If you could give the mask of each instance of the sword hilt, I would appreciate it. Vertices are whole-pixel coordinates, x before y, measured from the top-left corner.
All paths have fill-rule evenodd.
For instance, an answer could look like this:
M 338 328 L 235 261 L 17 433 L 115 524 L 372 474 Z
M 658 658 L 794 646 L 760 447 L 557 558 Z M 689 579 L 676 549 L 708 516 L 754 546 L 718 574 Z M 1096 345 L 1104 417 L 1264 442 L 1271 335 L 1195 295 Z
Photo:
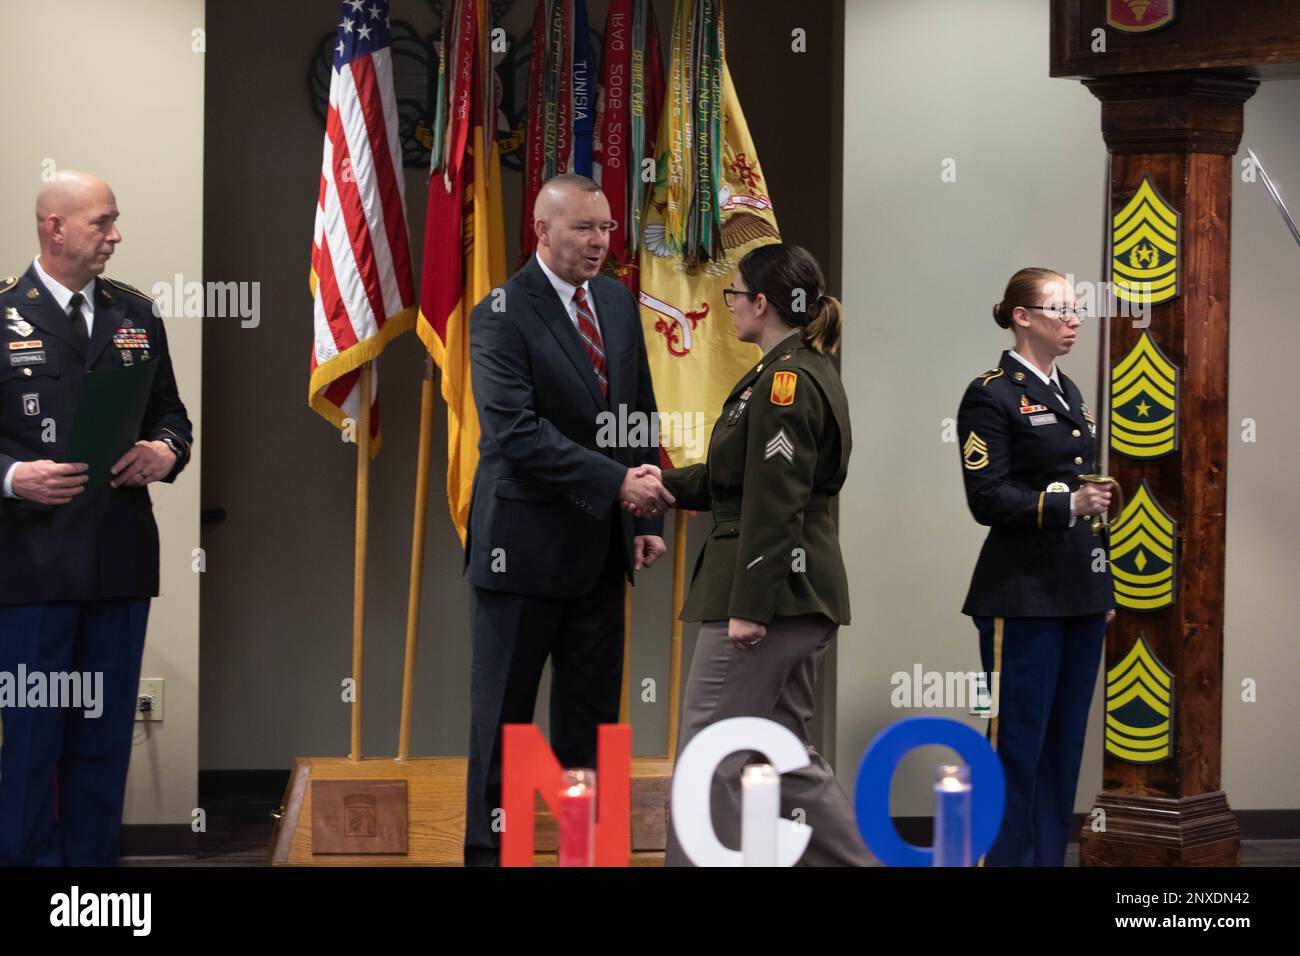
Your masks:
M 1083 482 L 1110 485 L 1119 501 L 1117 510 L 1122 511 L 1124 498 L 1122 488 L 1118 480 L 1111 476 L 1100 474 L 1088 474 L 1078 476 Z M 1106 512 L 1095 514 L 1090 518 L 1090 525 L 1093 534 L 1100 534 L 1102 530 L 1109 527 L 1109 508 Z

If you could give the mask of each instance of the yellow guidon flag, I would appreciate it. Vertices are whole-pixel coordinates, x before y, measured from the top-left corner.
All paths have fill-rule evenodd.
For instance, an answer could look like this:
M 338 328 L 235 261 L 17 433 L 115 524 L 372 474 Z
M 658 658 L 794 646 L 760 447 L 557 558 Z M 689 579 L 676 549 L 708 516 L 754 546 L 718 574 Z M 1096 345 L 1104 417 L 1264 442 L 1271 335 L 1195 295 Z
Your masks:
M 726 63 L 721 0 L 677 0 L 674 13 L 667 88 L 656 152 L 656 180 L 643 217 L 639 296 L 643 328 L 661 421 L 660 440 L 664 454 L 676 468 L 704 461 L 708 439 L 731 386 L 761 358 L 758 347 L 738 342 L 723 296 L 741 257 L 755 246 L 781 241 L 771 199 Z
M 1175 600 L 1175 550 L 1177 537 L 1175 521 L 1158 505 L 1145 479 L 1136 494 L 1124 507 L 1110 528 L 1110 555 L 1115 597 L 1118 605 L 1131 611 L 1154 611 L 1172 605 Z
M 441 392 L 448 409 L 448 465 L 446 485 L 451 518 L 464 547 L 480 431 L 470 382 L 469 319 L 473 306 L 506 279 L 499 150 L 492 131 L 491 73 L 487 49 L 488 37 L 486 0 L 449 0 L 445 18 L 422 264 L 420 306 L 415 330 L 441 371 Z
M 1112 450 L 1133 458 L 1157 458 L 1171 453 L 1178 448 L 1178 389 L 1179 371 L 1152 340 L 1148 332 L 1143 331 L 1133 349 L 1115 367 L 1112 373 L 1111 398 L 1110 442 Z
M 1179 215 L 1157 191 L 1148 176 L 1144 176 L 1136 193 L 1113 218 L 1111 239 L 1112 275 L 1115 295 L 1120 299 L 1141 304 L 1159 304 L 1179 296 Z
M 1154 655 L 1143 634 L 1140 632 L 1128 654 L 1107 672 L 1106 687 L 1105 750 L 1113 756 L 1132 763 L 1153 763 L 1167 759 L 1172 755 L 1173 675 Z

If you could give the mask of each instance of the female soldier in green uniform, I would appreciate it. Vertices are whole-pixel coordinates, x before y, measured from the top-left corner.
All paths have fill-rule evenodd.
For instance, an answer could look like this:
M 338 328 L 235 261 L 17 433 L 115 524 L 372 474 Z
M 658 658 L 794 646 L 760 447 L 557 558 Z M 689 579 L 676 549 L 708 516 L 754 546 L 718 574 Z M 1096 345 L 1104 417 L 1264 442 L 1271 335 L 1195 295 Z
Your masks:
M 776 244 L 759 247 L 743 257 L 726 296 L 739 340 L 760 345 L 763 358 L 733 387 L 712 434 L 706 463 L 661 473 L 679 508 L 713 512 L 714 526 L 696 564 L 682 620 L 702 622 L 687 683 L 678 753 L 708 724 L 734 717 L 763 717 L 785 726 L 808 745 L 810 766 L 782 775 L 782 814 L 801 810 L 813 831 L 802 865 L 867 865 L 871 860 L 857 829 L 852 807 L 829 766 L 808 741 L 807 725 L 813 715 L 817 666 L 841 625 L 849 622 L 848 588 L 835 525 L 828 506 L 845 481 L 851 445 L 848 405 L 840 378 L 828 356 L 839 347 L 841 304 L 823 293 L 822 273 L 813 256 L 798 246 Z M 720 765 L 713 786 L 713 822 L 722 843 L 738 850 L 740 826 L 740 771 L 747 755 L 737 753 Z M 666 858 L 669 865 L 691 865 L 670 828 Z
M 968 386 L 959 410 L 958 430 L 967 503 L 976 520 L 990 529 L 980 554 L 963 610 L 977 625 L 983 671 L 999 675 L 997 715 L 990 721 L 989 740 L 1001 759 L 1006 779 L 1006 803 L 1001 830 L 985 859 L 988 865 L 1059 866 L 1063 864 L 1090 704 L 1100 660 L 1105 623 L 1113 616 L 1114 600 L 1104 537 L 1092 534 L 1087 516 L 1107 511 L 1111 498 L 1107 486 L 1080 481 L 1080 476 L 1095 471 L 1095 424 L 1079 389 L 1055 364 L 1074 345 L 1081 319 L 1070 283 L 1053 270 L 1030 268 L 1013 275 L 992 314 L 1000 327 L 1014 331 L 1016 347 L 1002 354 L 998 367 L 980 375 Z

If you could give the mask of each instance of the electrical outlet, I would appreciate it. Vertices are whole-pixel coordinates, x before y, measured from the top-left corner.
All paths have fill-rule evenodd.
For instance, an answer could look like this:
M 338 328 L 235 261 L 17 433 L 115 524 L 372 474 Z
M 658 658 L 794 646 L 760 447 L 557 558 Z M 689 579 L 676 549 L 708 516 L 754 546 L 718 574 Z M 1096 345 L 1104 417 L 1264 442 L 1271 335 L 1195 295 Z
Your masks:
M 153 679 L 141 679 L 139 687 L 135 719 L 139 721 L 163 721 L 164 680 L 160 678 Z

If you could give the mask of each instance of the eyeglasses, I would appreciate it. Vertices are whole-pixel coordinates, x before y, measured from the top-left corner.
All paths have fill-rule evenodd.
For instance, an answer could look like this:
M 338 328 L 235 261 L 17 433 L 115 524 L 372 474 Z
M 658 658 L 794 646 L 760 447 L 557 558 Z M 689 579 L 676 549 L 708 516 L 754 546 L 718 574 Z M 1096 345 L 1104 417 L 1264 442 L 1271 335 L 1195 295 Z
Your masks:
M 1078 308 L 1048 306 L 1024 305 L 1023 308 L 1039 310 L 1059 322 L 1067 322 L 1072 317 L 1081 323 L 1087 320 L 1089 316 L 1087 312 Z
M 755 300 L 762 293 L 743 290 L 728 287 L 723 289 L 723 293 L 725 305 L 729 308 L 733 306 L 736 296 L 745 296 Z

